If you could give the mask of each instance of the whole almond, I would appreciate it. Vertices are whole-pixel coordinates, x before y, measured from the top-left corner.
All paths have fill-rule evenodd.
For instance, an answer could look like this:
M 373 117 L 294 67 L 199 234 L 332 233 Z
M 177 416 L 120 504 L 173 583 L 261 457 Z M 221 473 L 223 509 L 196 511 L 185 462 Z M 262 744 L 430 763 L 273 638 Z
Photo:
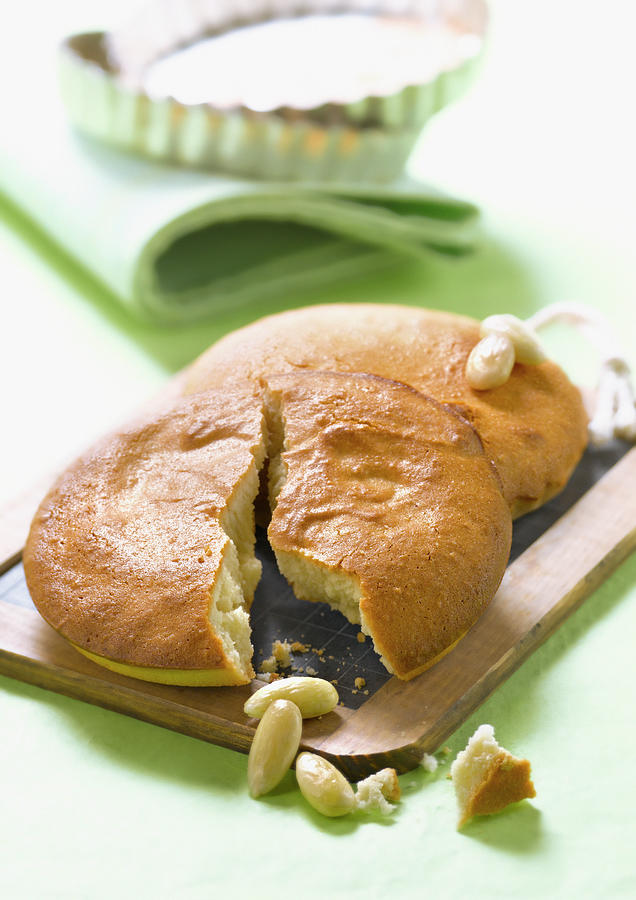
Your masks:
M 309 718 L 318 716 L 328 713 L 337 705 L 339 698 L 334 685 L 324 679 L 309 677 L 292 676 L 288 678 L 281 679 L 264 686 L 255 692 L 244 704 L 244 711 L 246 715 L 255 718 L 260 718 L 272 702 L 277 699 L 284 699 L 289 700 L 296 704 L 300 711 L 303 718 Z
M 296 777 L 302 794 L 312 807 L 325 816 L 338 817 L 349 813 L 355 808 L 355 797 L 352 787 L 342 774 L 329 762 L 322 757 L 303 751 L 296 760 Z
M 289 768 L 298 750 L 302 731 L 302 719 L 299 708 L 289 700 L 279 699 L 270 704 L 257 727 L 249 753 L 247 770 L 249 793 L 255 798 L 267 793 L 277 786 Z
M 515 353 L 514 346 L 509 337 L 499 334 L 491 333 L 479 341 L 471 352 L 468 358 L 465 371 L 466 377 L 471 387 L 477 390 L 486 390 L 501 386 L 508 380 L 515 362 Z

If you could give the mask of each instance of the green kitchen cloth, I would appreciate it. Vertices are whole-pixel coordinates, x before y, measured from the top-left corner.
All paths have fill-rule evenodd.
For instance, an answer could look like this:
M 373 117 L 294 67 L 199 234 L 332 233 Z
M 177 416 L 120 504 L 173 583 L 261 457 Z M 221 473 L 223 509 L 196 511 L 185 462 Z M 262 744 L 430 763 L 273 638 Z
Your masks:
M 157 320 L 177 323 L 212 315 L 215 311 L 361 275 L 395 262 L 399 255 L 421 256 L 431 252 L 461 253 L 471 248 L 478 211 L 471 205 L 448 197 L 407 179 L 388 185 L 361 184 L 331 186 L 250 181 L 162 165 L 116 151 L 76 135 L 67 124 L 60 103 L 45 107 L 35 129 L 15 110 L 0 142 L 0 189 L 132 309 Z

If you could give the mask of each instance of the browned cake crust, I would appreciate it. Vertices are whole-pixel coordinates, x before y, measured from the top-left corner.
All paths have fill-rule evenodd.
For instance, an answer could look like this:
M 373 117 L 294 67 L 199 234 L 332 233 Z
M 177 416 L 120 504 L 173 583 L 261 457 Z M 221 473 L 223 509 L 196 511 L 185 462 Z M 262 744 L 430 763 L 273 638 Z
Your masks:
M 509 556 L 512 520 L 496 473 L 474 429 L 453 410 L 432 401 L 406 385 L 377 377 L 312 371 L 292 373 L 267 379 L 270 396 L 281 406 L 286 444 L 282 457 L 287 477 L 277 499 L 268 535 L 284 575 L 291 562 L 291 579 L 297 594 L 311 600 L 329 599 L 329 575 L 346 572 L 359 586 L 359 619 L 388 667 L 402 679 L 412 678 L 453 645 L 474 623 L 496 592 Z M 295 577 L 289 553 L 317 566 L 326 581 L 319 589 Z
M 231 334 L 214 345 L 190 368 L 187 390 L 197 391 L 242 379 L 256 381 L 267 375 L 300 369 L 314 369 L 375 374 L 408 384 L 442 402 L 455 404 L 478 431 L 488 455 L 495 462 L 514 518 L 542 504 L 564 486 L 587 444 L 587 419 L 579 393 L 559 367 L 549 361 L 537 366 L 515 365 L 509 381 L 499 388 L 481 392 L 471 388 L 464 375 L 466 359 L 479 339 L 479 322 L 463 316 L 409 307 L 363 304 L 313 306 L 268 317 Z
M 77 645 L 106 658 L 139 666 L 186 668 L 224 668 L 230 666 L 223 646 L 208 617 L 212 593 L 231 540 L 221 526 L 222 516 L 249 473 L 261 443 L 262 414 L 258 405 L 241 393 L 224 391 L 183 400 L 159 417 L 134 425 L 101 441 L 64 473 L 40 506 L 32 525 L 23 557 L 29 591 L 38 608 L 50 624 Z
M 481 783 L 470 798 L 466 809 L 463 824 L 474 816 L 495 814 L 510 804 L 535 797 L 536 791 L 530 777 L 531 773 L 531 763 L 526 759 L 516 758 L 503 749 L 493 760 L 489 770 Z

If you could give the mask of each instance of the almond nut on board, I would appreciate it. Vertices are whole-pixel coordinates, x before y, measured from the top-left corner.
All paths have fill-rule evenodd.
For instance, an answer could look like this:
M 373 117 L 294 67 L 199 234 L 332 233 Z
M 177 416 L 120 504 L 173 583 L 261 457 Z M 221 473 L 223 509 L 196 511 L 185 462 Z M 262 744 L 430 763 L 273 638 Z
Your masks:
M 271 703 L 278 699 L 284 699 L 292 701 L 298 707 L 303 718 L 310 718 L 326 714 L 335 708 L 339 699 L 337 691 L 333 684 L 321 678 L 302 676 L 292 676 L 288 678 L 281 679 L 264 686 L 255 692 L 244 704 L 244 713 L 253 718 L 261 718 Z

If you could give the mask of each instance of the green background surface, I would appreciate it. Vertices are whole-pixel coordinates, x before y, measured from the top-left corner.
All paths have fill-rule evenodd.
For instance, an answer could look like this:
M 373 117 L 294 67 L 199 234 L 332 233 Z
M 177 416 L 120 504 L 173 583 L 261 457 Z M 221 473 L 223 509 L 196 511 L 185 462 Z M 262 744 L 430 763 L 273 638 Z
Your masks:
M 0 896 L 10 898 L 198 898 L 288 894 L 354 897 L 635 897 L 636 786 L 633 774 L 636 605 L 636 558 L 632 558 L 452 736 L 450 761 L 480 722 L 491 722 L 504 746 L 531 759 L 538 797 L 457 833 L 447 760 L 433 776 L 421 770 L 402 776 L 403 803 L 391 819 L 324 821 L 310 810 L 295 791 L 291 774 L 275 794 L 257 803 L 247 798 L 246 757 L 1 677 Z M 169 376 L 221 334 L 262 313 L 310 302 L 370 300 L 420 304 L 482 316 L 500 310 L 523 315 L 558 299 L 579 300 L 602 308 L 621 331 L 632 363 L 636 363 L 635 189 L 632 114 L 634 16 L 628 3 L 495 2 L 489 51 L 478 83 L 462 101 L 443 113 L 426 129 L 412 163 L 421 178 L 483 207 L 481 249 L 468 259 L 408 263 L 354 285 L 284 297 L 265 308 L 242 310 L 193 327 L 168 330 L 135 322 L 87 273 L 79 270 L 13 206 L 3 202 L 0 251 L 2 293 L 0 503 L 7 499 L 143 402 Z M 52 78 L 48 56 L 29 57 L 29 30 L 51 43 L 63 31 L 108 25 L 128 4 L 24 3 L 12 8 L 12 23 L 0 36 L 6 91 L 15 77 Z M 595 355 L 565 331 L 555 331 L 548 346 L 578 381 L 592 383 Z

